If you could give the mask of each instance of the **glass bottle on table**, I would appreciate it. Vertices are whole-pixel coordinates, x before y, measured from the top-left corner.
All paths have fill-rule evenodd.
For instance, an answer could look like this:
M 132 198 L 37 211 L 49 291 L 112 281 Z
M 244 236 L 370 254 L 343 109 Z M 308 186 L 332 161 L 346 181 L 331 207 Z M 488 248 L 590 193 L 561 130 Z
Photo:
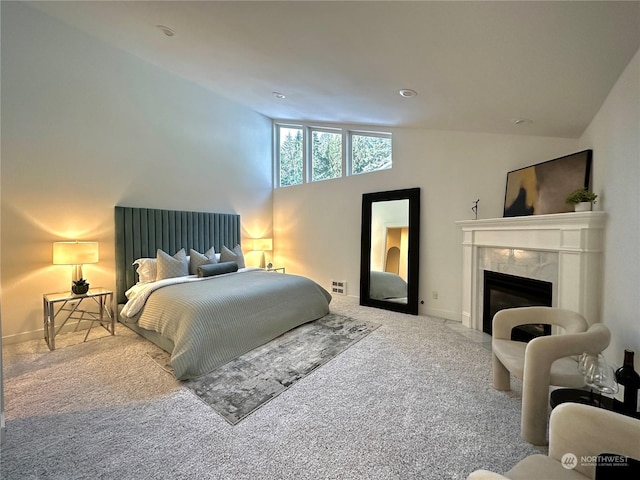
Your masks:
M 620 387 L 622 401 L 623 403 L 622 408 L 625 413 L 637 414 L 638 409 L 638 391 L 640 387 L 640 375 L 634 370 L 634 352 L 631 350 L 625 350 L 624 355 L 624 364 L 615 372 L 616 380 Z

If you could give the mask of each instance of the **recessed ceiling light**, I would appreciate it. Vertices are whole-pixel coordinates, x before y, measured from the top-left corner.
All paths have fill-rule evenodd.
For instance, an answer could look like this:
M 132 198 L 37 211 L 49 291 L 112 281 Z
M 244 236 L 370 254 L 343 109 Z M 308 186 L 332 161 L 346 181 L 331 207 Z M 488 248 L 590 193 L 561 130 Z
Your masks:
M 399 92 L 400 95 L 405 98 L 409 98 L 417 96 L 417 92 L 415 90 L 409 89 L 403 89 L 399 90 Z
M 166 26 L 162 25 L 156 25 L 156 27 L 162 31 L 166 36 L 170 37 L 175 35 L 175 32 L 170 28 Z
M 278 99 L 284 99 L 287 97 L 283 94 L 278 92 L 273 91 L 275 92 L 272 92 L 273 96 Z
M 528 125 L 533 123 L 533 121 L 529 119 L 525 118 L 515 118 L 511 121 L 516 125 Z

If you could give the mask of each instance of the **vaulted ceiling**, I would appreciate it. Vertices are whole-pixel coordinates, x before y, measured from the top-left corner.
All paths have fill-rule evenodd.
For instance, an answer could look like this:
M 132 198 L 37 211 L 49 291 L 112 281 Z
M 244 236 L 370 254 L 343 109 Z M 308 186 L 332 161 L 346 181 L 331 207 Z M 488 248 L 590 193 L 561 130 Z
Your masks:
M 194 82 L 272 118 L 501 133 L 571 137 L 580 137 L 640 45 L 640 2 L 519 1 L 515 2 L 333 1 L 244 2 L 193 1 L 89 2 L 35 2 L 36 8 L 155 65 Z M 414 98 L 404 98 L 397 92 L 404 87 L 418 92 Z M 168 27 L 175 35 L 167 36 L 157 25 Z M 532 120 L 516 126 L 514 119 Z M 286 98 L 276 98 L 272 92 L 282 93 Z

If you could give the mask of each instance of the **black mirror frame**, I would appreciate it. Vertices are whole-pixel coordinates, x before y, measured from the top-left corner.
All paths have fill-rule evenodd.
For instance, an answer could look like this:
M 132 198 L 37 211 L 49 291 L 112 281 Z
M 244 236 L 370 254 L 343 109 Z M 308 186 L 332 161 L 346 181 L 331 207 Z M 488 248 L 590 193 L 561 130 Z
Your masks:
M 369 306 L 394 311 L 418 315 L 419 265 L 420 231 L 420 188 L 398 190 L 363 194 L 362 205 L 360 293 L 360 305 Z M 372 202 L 403 200 L 409 199 L 409 231 L 407 289 L 407 303 L 403 304 L 370 298 L 371 239 Z

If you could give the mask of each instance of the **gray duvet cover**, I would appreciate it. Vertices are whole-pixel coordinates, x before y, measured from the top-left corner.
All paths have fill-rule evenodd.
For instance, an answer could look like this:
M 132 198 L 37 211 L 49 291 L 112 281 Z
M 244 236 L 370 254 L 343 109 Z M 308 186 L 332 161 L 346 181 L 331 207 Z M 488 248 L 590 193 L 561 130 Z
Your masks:
M 184 283 L 162 287 L 151 294 L 138 318 L 139 326 L 159 333 L 174 343 L 171 361 L 177 379 L 187 379 L 200 376 L 300 325 L 319 318 L 329 313 L 330 294 L 312 280 L 300 276 L 268 272 L 259 270 L 212 277 L 199 282 Z
M 377 271 L 370 271 L 370 297 L 373 299 L 387 300 L 392 301 L 397 300 L 406 303 L 407 295 L 407 285 L 406 281 L 396 274 L 387 272 Z

